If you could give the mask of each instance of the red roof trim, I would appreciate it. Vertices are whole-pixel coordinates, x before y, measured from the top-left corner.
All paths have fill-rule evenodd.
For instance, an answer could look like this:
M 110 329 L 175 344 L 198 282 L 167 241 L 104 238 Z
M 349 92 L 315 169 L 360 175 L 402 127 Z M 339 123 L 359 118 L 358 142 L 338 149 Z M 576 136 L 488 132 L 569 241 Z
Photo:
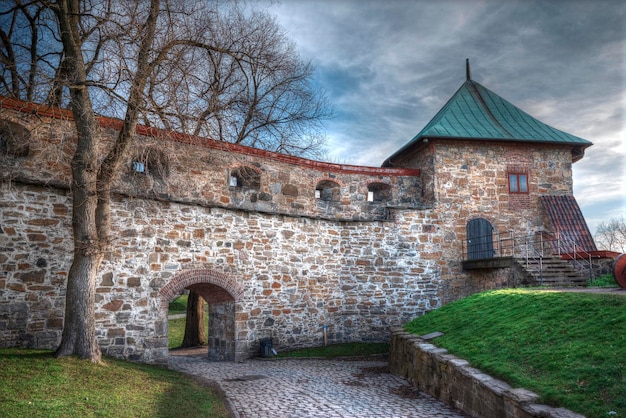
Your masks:
M 241 154 L 255 156 L 322 171 L 338 172 L 352 174 L 399 176 L 420 176 L 420 169 L 371 167 L 331 163 L 311 160 L 250 147 L 169 131 L 137 124 L 136 131 L 137 135 L 167 138 L 180 143 L 198 145 L 209 148 Z M 58 119 L 73 120 L 73 115 L 70 110 L 8 98 L 0 96 L 0 107 L 30 114 Z M 99 124 L 103 127 L 119 130 L 123 124 L 123 120 L 98 115 Z

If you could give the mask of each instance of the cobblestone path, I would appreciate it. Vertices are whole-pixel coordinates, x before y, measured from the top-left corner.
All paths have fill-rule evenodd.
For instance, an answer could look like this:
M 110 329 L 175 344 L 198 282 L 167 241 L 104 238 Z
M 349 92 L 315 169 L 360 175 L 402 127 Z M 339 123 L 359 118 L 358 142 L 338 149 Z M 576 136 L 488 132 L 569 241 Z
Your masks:
M 201 357 L 169 355 L 169 368 L 216 381 L 223 390 L 237 416 L 244 418 L 358 417 L 362 418 L 385 417 L 445 418 L 464 417 L 461 413 L 410 386 L 407 381 L 389 373 L 386 361 L 351 361 L 304 359 L 251 359 L 241 363 L 211 362 Z

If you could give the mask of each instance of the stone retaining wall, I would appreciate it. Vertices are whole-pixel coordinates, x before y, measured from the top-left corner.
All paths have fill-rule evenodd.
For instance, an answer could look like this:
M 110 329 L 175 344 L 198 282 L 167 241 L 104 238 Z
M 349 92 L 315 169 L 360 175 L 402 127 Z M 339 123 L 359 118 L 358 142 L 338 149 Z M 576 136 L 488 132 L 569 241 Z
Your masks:
M 562 408 L 555 408 L 537 403 L 539 395 L 522 388 L 513 388 L 505 382 L 496 379 L 470 366 L 468 362 L 448 353 L 446 349 L 439 348 L 423 339 L 400 329 L 393 331 L 389 361 L 391 372 L 407 379 L 419 389 L 428 393 L 440 400 L 459 409 L 473 417 L 490 418 L 528 418 L 533 417 L 556 418 L 580 418 L 584 416 Z

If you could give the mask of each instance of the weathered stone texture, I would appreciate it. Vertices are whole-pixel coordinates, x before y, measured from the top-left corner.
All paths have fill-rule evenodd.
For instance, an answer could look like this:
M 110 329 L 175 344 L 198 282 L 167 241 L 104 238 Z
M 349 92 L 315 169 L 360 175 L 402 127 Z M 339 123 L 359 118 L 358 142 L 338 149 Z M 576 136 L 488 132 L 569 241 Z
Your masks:
M 97 339 L 105 354 L 146 362 L 163 362 L 167 355 L 167 304 L 184 289 L 194 286 L 218 314 L 231 315 L 233 323 L 221 322 L 212 338 L 215 357 L 239 359 L 258 354 L 260 339 L 271 338 L 277 350 L 322 344 L 325 325 L 329 342 L 388 340 L 392 328 L 445 303 L 479 291 L 519 283 L 506 271 L 463 271 L 461 262 L 468 220 L 484 217 L 499 231 L 514 231 L 521 236 L 545 228 L 538 197 L 545 192 L 571 194 L 571 153 L 567 147 L 493 143 L 488 146 L 460 141 L 431 141 L 420 153 L 409 155 L 399 168 L 369 168 L 317 162 L 238 146 L 220 145 L 203 139 L 165 134 L 160 138 L 137 137 L 115 183 L 112 210 L 114 242 L 101 267 L 96 286 Z M 2 108 L 0 118 L 20 125 L 29 141 L 28 153 L 15 157 L 0 154 L 0 345 L 54 348 L 60 339 L 64 309 L 65 284 L 72 257 L 70 174 L 69 163 L 76 139 L 71 122 Z M 529 171 L 530 193 L 519 197 L 508 194 L 507 173 L 512 169 Z M 116 134 L 111 128 L 102 128 L 103 139 Z M 134 171 L 133 162 L 143 163 L 144 172 Z M 105 148 L 112 142 L 105 140 L 99 145 Z
M 165 321 L 166 308 L 161 291 L 171 280 L 187 271 L 200 269 L 228 274 L 242 284 L 241 294 L 230 288 L 236 297 L 237 349 L 246 356 L 257 354 L 259 338 L 272 337 L 277 350 L 321 344 L 323 338 L 322 327 L 327 324 L 329 342 L 387 340 L 390 328 L 441 305 L 433 279 L 438 273 L 437 257 L 427 255 L 438 251 L 436 234 L 421 232 L 423 223 L 437 216 L 421 212 L 418 217 L 394 214 L 395 222 L 358 222 L 338 223 L 320 219 L 284 217 L 139 199 L 120 199 L 113 202 L 114 244 L 102 266 L 96 289 L 98 340 L 105 354 L 153 362 L 166 348 L 167 329 L 157 325 Z M 3 264 L 4 285 L 0 305 L 5 309 L 1 318 L 10 322 L 3 330 L 2 345 L 42 346 L 37 341 L 38 332 L 46 336 L 47 348 L 53 348 L 60 338 L 61 320 L 45 323 L 50 317 L 62 319 L 65 280 L 71 260 L 71 233 L 69 221 L 50 213 L 51 219 L 59 219 L 57 228 L 29 225 L 27 212 L 41 214 L 62 202 L 70 207 L 66 193 L 46 190 L 47 200 L 35 203 L 28 200 L 34 195 L 30 187 L 16 184 L 2 186 L 3 196 L 10 196 L 11 208 L 5 200 L 1 213 L 4 225 L 12 225 L 14 235 L 0 234 L 7 259 Z M 47 240 L 34 246 L 28 238 L 29 231 L 43 235 Z M 26 329 L 26 323 L 42 323 L 34 334 Z M 414 238 L 402 236 L 401 230 L 413 231 Z M 36 265 L 43 258 L 47 260 L 43 269 Z M 25 301 L 9 309 L 17 301 Z M 39 307 L 45 300 L 45 310 Z M 166 303 L 175 295 L 168 295 Z
M 539 197 L 546 194 L 569 195 L 573 194 L 571 150 L 567 147 L 513 143 L 442 140 L 431 140 L 418 155 L 411 155 L 400 165 L 408 167 L 419 167 L 426 191 L 424 201 L 432 206 L 438 217 L 437 228 L 443 231 L 443 240 L 441 244 L 441 280 L 440 294 L 444 304 L 482 290 L 520 283 L 518 279 L 502 271 L 462 271 L 461 264 L 465 250 L 466 224 L 474 218 L 484 218 L 492 224 L 496 232 L 494 238 L 496 247 L 510 245 L 508 239 L 512 234 L 519 238 L 534 234 L 537 230 L 549 230 L 549 223 L 544 217 Z M 527 172 L 529 181 L 529 194 L 509 194 L 507 176 L 509 172 Z
M 118 174 L 114 190 L 123 195 L 177 202 L 195 205 L 338 220 L 383 220 L 388 218 L 387 206 L 417 208 L 422 207 L 421 190 L 422 186 L 418 170 L 363 167 L 316 162 L 250 148 L 224 145 L 201 138 L 169 136 L 155 138 L 137 136 L 128 153 L 128 157 Z M 71 122 L 44 117 L 30 118 L 19 112 L 2 109 L 2 119 L 17 122 L 31 133 L 30 140 L 32 144 L 28 158 L 0 158 L 0 178 L 67 187 L 70 183 L 69 163 L 75 144 L 75 135 Z M 333 200 L 316 199 L 315 192 L 323 182 L 337 186 L 337 192 Z M 372 184 L 383 185 L 391 191 L 382 200 L 367 202 L 368 191 Z M 113 137 L 117 132 L 104 128 L 101 133 L 104 139 L 100 144 L 104 149 L 113 142 L 106 137 Z M 144 163 L 144 172 L 135 172 L 133 162 Z M 237 178 L 233 186 L 231 177 Z M 57 211 L 66 210 L 58 206 Z
M 66 277 L 71 262 L 72 240 L 69 228 L 70 221 L 67 214 L 71 207 L 71 203 L 66 192 L 50 188 L 32 187 L 25 188 L 19 184 L 5 184 L 0 184 L 0 221 L 3 231 L 0 235 L 0 343 L 4 347 L 11 346 L 38 348 L 56 348 L 62 327 L 62 319 L 64 315 L 64 301 Z

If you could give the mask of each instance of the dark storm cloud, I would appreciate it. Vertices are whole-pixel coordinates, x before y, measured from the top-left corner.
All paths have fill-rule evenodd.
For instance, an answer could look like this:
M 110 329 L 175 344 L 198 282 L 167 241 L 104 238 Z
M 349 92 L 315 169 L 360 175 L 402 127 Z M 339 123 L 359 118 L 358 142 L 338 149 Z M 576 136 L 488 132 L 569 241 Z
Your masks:
M 465 81 L 465 57 L 471 60 L 472 78 L 536 118 L 557 128 L 594 142 L 583 160 L 574 165 L 575 194 L 593 230 L 600 221 L 624 214 L 624 98 L 625 6 L 619 1 L 556 0 L 534 1 L 524 0 L 354 1 L 294 0 L 270 7 L 306 59 L 310 59 L 317 68 L 316 80 L 328 93 L 338 115 L 327 125 L 333 161 L 376 166 L 416 135 Z M 608 202 L 601 212 L 598 202 Z

